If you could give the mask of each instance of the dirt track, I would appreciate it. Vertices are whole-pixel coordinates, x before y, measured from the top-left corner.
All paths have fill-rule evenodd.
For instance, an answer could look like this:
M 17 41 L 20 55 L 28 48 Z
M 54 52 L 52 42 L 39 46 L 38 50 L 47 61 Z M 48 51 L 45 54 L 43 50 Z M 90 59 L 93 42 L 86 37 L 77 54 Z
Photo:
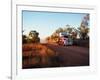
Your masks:
M 87 48 L 75 46 L 63 46 L 48 44 L 43 44 L 46 46 L 55 51 L 57 55 L 60 55 L 60 57 L 62 60 L 62 64 L 60 65 L 65 66 L 88 66 L 89 64 L 89 49 Z

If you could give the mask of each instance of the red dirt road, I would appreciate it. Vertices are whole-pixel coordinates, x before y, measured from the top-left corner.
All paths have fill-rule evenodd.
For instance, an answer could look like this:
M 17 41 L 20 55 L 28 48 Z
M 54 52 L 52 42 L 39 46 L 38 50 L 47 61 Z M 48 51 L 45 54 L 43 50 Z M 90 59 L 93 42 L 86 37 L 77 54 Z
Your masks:
M 62 60 L 61 66 L 89 66 L 89 48 L 82 47 L 76 46 L 62 46 L 50 44 L 43 44 L 46 46 L 55 51 L 57 55 L 59 55 Z

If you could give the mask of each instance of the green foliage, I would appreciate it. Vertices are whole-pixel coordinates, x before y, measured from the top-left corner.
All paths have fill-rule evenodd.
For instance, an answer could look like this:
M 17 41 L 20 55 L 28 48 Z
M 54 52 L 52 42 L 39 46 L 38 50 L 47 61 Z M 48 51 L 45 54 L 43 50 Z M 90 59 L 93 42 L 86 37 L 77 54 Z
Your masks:
M 39 34 L 37 31 L 33 31 L 33 30 L 29 32 L 29 36 L 33 38 L 37 38 Z
M 40 38 L 38 37 L 39 33 L 37 31 L 33 31 L 33 30 L 29 32 L 29 38 L 31 41 L 29 42 L 36 43 L 40 42 Z
M 33 30 L 30 31 L 28 36 L 24 35 L 22 35 L 23 43 L 39 43 L 40 42 L 40 38 L 39 37 L 38 38 L 39 34 L 37 31 Z
M 59 28 L 54 32 L 58 33 L 63 32 L 63 28 Z
M 84 26 L 82 26 L 77 29 L 79 29 L 80 37 L 81 39 L 85 39 L 89 38 L 88 34 L 89 32 L 89 28 Z

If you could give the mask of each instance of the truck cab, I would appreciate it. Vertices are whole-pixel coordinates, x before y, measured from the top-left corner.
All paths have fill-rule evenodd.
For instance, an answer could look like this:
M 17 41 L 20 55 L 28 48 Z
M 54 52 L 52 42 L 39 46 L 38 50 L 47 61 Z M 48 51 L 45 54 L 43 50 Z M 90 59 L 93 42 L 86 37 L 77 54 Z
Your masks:
M 65 32 L 61 32 L 60 34 L 59 32 L 59 39 L 58 44 L 61 45 L 65 46 L 69 45 L 73 45 L 73 41 L 72 38 L 71 38 L 69 33 Z

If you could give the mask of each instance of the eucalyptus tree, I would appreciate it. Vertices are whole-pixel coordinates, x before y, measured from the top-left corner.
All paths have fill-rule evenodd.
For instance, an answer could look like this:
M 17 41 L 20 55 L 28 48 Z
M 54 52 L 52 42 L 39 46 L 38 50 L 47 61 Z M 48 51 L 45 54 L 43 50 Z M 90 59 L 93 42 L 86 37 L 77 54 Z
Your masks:
M 39 33 L 37 31 L 33 30 L 32 29 L 29 33 L 29 40 L 30 38 L 31 42 L 36 43 L 36 42 L 40 42 Z

